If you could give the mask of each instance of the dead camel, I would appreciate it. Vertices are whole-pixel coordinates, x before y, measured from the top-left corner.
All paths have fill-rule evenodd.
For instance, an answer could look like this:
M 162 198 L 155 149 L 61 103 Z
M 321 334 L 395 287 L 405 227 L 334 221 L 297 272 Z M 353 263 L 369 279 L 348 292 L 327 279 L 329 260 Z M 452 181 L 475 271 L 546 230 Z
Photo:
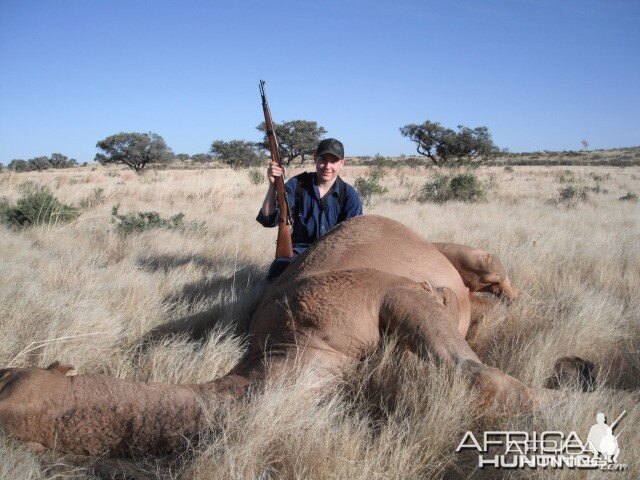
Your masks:
M 379 345 L 383 331 L 396 333 L 403 345 L 418 355 L 458 366 L 479 389 L 479 406 L 487 412 L 514 411 L 533 408 L 560 399 L 559 391 L 531 388 L 497 369 L 482 364 L 465 340 L 475 302 L 474 291 L 485 290 L 512 298 L 515 294 L 500 262 L 484 252 L 459 245 L 429 243 L 408 228 L 392 220 L 377 216 L 362 216 L 344 222 L 302 254 L 265 293 L 251 321 L 249 350 L 246 358 L 225 377 L 208 383 L 177 385 L 135 382 L 97 375 L 65 376 L 70 367 L 56 363 L 47 368 L 11 368 L 0 371 L 0 421 L 12 437 L 28 442 L 34 447 L 88 455 L 123 455 L 132 451 L 162 453 L 174 450 L 207 425 L 206 408 L 243 396 L 249 388 L 290 370 L 293 364 L 306 366 L 327 383 L 338 377 L 343 369 Z

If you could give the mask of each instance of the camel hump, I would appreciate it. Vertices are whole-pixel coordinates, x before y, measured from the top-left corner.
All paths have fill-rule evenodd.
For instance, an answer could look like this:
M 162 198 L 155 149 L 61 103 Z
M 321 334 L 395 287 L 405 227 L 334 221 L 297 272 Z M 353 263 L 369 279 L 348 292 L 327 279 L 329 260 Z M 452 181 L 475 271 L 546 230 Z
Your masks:
M 46 369 L 46 370 L 55 372 L 64 375 L 70 371 L 75 369 L 76 368 L 72 365 L 65 364 L 61 364 L 60 361 L 55 361 L 49 365 Z

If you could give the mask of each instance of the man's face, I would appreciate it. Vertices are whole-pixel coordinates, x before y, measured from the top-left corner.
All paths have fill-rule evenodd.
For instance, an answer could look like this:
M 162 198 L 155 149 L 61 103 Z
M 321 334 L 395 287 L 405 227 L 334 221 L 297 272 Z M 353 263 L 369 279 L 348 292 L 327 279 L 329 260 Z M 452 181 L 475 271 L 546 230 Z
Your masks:
M 330 154 L 324 154 L 326 155 L 318 156 L 314 155 L 314 159 L 316 167 L 316 171 L 318 176 L 321 181 L 331 181 L 336 177 L 344 165 L 344 159 L 340 159 Z

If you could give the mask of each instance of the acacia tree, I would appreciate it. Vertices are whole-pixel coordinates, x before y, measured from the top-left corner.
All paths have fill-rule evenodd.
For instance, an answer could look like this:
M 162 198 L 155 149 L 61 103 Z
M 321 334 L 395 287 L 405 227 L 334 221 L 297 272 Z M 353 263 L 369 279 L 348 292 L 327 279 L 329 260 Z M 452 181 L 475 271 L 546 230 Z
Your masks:
M 226 141 L 218 140 L 212 142 L 210 151 L 216 159 L 233 167 L 234 168 L 254 166 L 261 163 L 261 158 L 257 151 L 255 143 L 242 140 L 236 140 Z
M 29 164 L 31 164 L 34 169 L 40 171 L 46 170 L 47 169 L 52 168 L 52 164 L 50 162 L 49 158 L 45 156 L 38 156 L 40 157 L 35 157 L 28 160 Z
M 307 155 L 313 154 L 322 136 L 328 131 L 314 121 L 296 120 L 280 123 L 274 123 L 274 129 L 278 142 L 282 159 L 289 165 L 293 159 L 299 156 L 301 157 L 301 164 L 303 164 Z M 260 131 L 264 133 L 264 139 L 259 145 L 265 149 L 269 149 L 269 143 L 267 138 L 265 122 L 263 122 L 256 128 Z
M 147 133 L 137 133 L 133 132 L 127 133 L 122 132 L 108 137 L 96 143 L 96 147 L 104 152 L 96 154 L 95 160 L 103 165 L 108 164 L 125 164 L 138 173 L 148 164 L 153 163 L 169 163 L 173 157 L 173 153 L 160 135 L 151 132 Z
M 53 168 L 69 168 L 77 165 L 77 161 L 74 159 L 70 159 L 66 156 L 62 154 L 58 153 L 53 153 L 49 158 L 49 162 Z
M 7 166 L 8 170 L 16 172 L 24 172 L 33 170 L 35 168 L 28 161 L 21 159 L 13 159 Z
M 444 127 L 438 123 L 427 120 L 422 124 L 409 124 L 400 128 L 401 134 L 416 143 L 417 152 L 431 159 L 436 166 L 466 164 L 483 161 L 498 151 L 492 140 L 487 127 L 483 126 L 472 129 L 462 125 L 457 125 L 457 131 Z
M 195 163 L 199 163 L 203 164 L 212 162 L 216 159 L 211 154 L 207 153 L 198 153 L 191 156 L 191 161 Z

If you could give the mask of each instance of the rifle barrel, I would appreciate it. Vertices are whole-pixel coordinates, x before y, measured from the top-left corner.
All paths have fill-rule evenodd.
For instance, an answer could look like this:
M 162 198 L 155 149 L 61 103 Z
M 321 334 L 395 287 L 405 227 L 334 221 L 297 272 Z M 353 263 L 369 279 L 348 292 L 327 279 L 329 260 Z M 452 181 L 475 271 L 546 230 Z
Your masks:
M 626 410 L 619 415 L 619 416 L 610 426 L 611 430 L 612 428 L 612 431 L 626 413 Z

